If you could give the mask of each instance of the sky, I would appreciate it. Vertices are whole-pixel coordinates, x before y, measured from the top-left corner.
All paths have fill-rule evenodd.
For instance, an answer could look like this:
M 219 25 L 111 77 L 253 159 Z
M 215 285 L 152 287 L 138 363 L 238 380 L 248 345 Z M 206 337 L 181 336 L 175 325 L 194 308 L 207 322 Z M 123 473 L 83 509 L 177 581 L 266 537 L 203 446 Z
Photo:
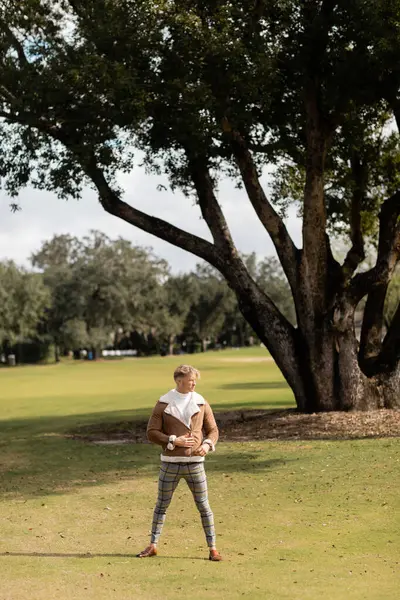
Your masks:
M 156 255 L 167 260 L 173 273 L 187 272 L 195 268 L 198 258 L 174 246 L 140 230 L 105 212 L 98 201 L 96 193 L 89 188 L 84 190 L 80 200 L 59 200 L 55 194 L 28 188 L 22 191 L 18 200 L 21 210 L 13 214 L 10 209 L 11 200 L 4 192 L 0 192 L 0 260 L 11 259 L 21 265 L 29 266 L 29 256 L 39 249 L 43 241 L 49 240 L 56 234 L 70 234 L 81 238 L 91 230 L 102 231 L 111 238 L 123 237 L 136 245 L 152 248 Z M 206 223 L 201 219 L 200 210 L 192 201 L 179 192 L 157 191 L 158 184 L 168 185 L 167 180 L 160 176 L 146 174 L 143 168 L 137 167 L 132 174 L 120 176 L 119 182 L 125 192 L 123 199 L 136 208 L 170 222 L 177 226 L 211 240 Z M 245 253 L 256 252 L 261 258 L 275 253 L 271 240 L 256 216 L 244 191 L 236 189 L 230 181 L 222 181 L 219 187 L 219 199 L 238 249 Z M 301 223 L 293 210 L 286 222 L 289 231 L 298 246 L 301 242 Z

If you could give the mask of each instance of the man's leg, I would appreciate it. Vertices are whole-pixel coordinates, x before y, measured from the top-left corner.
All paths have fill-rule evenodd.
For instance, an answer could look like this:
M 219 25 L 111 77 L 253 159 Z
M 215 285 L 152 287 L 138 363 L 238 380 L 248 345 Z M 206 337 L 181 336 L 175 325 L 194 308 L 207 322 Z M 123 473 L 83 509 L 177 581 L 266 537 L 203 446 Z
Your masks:
M 193 495 L 197 507 L 200 513 L 202 523 L 208 546 L 211 550 L 215 550 L 216 546 L 216 538 L 213 513 L 210 506 L 208 499 L 207 479 L 204 467 L 204 463 L 188 463 L 182 474 L 186 481 Z
M 175 490 L 180 480 L 180 465 L 175 463 L 162 462 L 160 468 L 158 488 L 158 496 L 153 516 L 151 539 L 151 544 L 157 544 L 162 531 L 166 516 L 166 511 L 172 499 Z
M 173 494 L 180 480 L 180 464 L 162 462 L 160 469 L 158 487 L 158 496 L 153 516 L 151 538 L 150 545 L 137 555 L 140 558 L 155 556 L 157 553 L 157 543 L 161 534 L 166 515 L 166 511 L 172 499 Z

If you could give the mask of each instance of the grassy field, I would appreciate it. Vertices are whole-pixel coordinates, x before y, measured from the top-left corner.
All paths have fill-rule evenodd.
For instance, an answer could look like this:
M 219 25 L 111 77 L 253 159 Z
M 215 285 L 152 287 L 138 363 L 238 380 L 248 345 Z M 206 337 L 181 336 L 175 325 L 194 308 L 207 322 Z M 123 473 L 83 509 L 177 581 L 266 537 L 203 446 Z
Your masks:
M 399 439 L 376 440 L 221 443 L 207 461 L 211 503 L 215 514 L 219 548 L 225 559 L 221 564 L 209 563 L 197 512 L 183 483 L 178 489 L 169 511 L 157 559 L 137 560 L 134 554 L 146 545 L 156 492 L 159 449 L 148 445 L 99 445 L 83 443 L 64 436 L 71 428 L 81 425 L 147 417 L 156 399 L 172 386 L 171 373 L 179 361 L 175 358 L 157 358 L 101 363 L 70 364 L 0 371 L 0 600 L 88 600 L 152 600 L 190 597 L 227 599 L 316 600 L 323 595 L 326 600 L 389 600 L 397 598 L 399 585 L 399 500 L 398 493 L 400 446 Z M 191 356 L 204 375 L 197 390 L 208 398 L 215 409 L 293 407 L 293 397 L 273 363 L 256 360 L 265 353 L 258 349 Z

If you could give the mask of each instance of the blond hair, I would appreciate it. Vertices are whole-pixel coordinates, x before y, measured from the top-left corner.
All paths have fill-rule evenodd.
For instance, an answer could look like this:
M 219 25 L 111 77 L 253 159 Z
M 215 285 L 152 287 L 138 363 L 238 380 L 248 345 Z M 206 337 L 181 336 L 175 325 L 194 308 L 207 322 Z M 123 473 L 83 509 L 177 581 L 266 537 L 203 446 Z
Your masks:
M 178 378 L 182 378 L 188 375 L 192 375 L 196 377 L 196 379 L 200 378 L 200 371 L 193 367 L 189 365 L 180 365 L 175 369 L 174 374 L 174 380 L 177 380 Z

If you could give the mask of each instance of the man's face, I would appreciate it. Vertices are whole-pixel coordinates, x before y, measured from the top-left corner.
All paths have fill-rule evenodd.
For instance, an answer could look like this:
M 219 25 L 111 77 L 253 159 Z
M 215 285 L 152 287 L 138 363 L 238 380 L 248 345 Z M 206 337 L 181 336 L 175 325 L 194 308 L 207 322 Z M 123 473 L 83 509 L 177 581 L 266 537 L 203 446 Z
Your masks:
M 194 391 L 197 381 L 196 376 L 194 375 L 188 374 L 183 377 L 179 378 L 177 378 L 176 383 L 176 388 L 178 392 L 183 393 L 188 393 Z

